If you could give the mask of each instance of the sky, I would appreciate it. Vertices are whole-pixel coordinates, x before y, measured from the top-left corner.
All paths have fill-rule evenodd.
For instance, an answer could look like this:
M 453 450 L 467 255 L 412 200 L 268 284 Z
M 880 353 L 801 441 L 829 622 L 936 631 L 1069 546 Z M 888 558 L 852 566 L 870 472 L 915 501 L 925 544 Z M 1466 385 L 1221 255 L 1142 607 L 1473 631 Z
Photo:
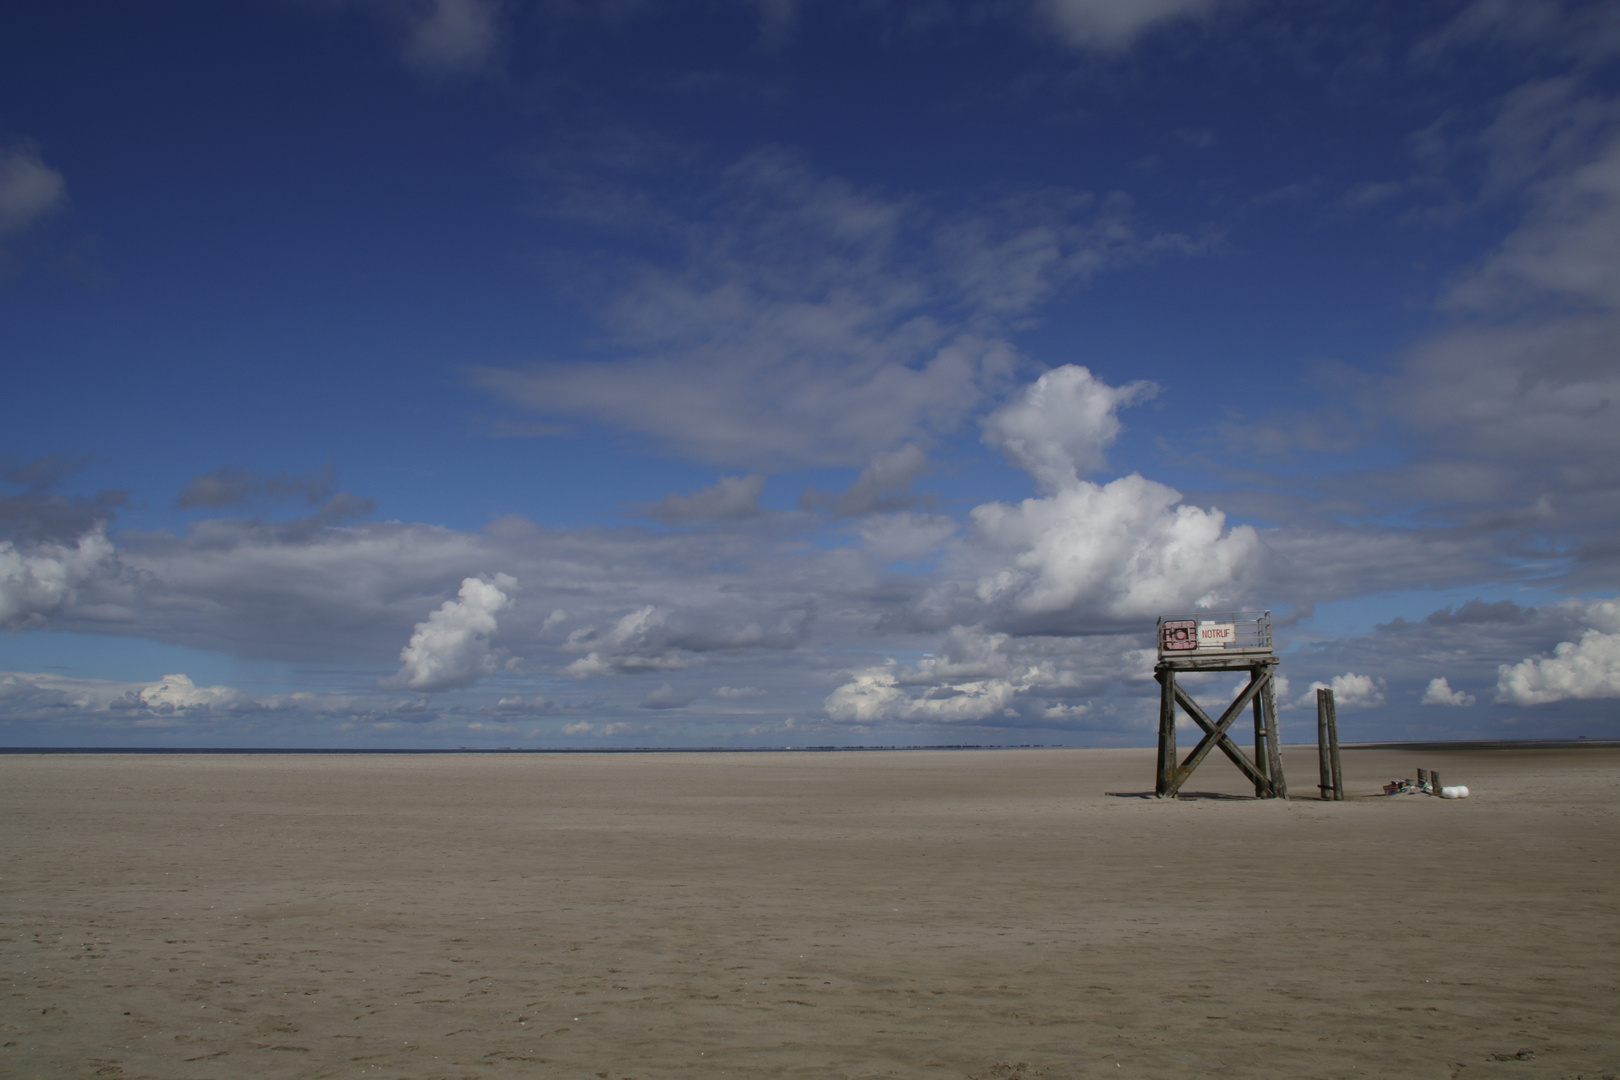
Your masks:
M 1620 7 L 1569 0 L 846 0 L 246 0 L 242 3 L 66 1 L 0 7 L 0 746 L 117 747 L 715 747 L 944 744 L 1144 746 L 1156 738 L 1155 625 L 1159 615 L 1271 612 L 1285 741 L 1314 739 L 1314 689 L 1333 688 L 1345 741 L 1620 737 Z M 1200 701 L 1230 701 L 1239 674 L 1198 681 Z

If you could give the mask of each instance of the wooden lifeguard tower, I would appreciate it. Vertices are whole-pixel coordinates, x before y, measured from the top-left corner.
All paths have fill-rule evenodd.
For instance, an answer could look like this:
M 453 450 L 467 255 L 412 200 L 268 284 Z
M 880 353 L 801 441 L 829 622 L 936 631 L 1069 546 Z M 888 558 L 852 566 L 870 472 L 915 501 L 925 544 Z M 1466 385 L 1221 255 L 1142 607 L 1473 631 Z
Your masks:
M 1212 749 L 1218 749 L 1253 783 L 1256 798 L 1288 798 L 1281 762 L 1273 675 L 1279 661 L 1273 651 L 1270 611 L 1166 615 L 1158 618 L 1158 661 L 1154 674 L 1161 687 L 1156 795 L 1175 799 L 1186 781 Z M 1177 683 L 1178 672 L 1248 671 L 1249 681 L 1215 721 Z M 1178 706 L 1204 731 L 1204 736 L 1184 760 L 1178 760 L 1176 724 Z M 1228 732 L 1240 715 L 1248 708 L 1253 708 L 1254 756 L 1252 762 L 1233 741 Z

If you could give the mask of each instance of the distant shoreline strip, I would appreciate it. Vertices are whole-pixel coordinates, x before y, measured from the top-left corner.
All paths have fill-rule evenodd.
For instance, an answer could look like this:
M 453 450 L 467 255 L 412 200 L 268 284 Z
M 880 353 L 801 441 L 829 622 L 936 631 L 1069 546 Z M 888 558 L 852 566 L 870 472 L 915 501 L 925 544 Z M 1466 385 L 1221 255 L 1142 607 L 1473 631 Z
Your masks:
M 1579 738 L 1554 740 L 1514 740 L 1403 742 L 1344 744 L 1341 749 L 1434 751 L 1449 750 L 1510 750 L 1533 749 L 1610 748 L 1620 747 L 1620 740 Z
M 627 754 L 888 752 L 903 751 L 984 751 L 1030 749 L 1153 749 L 1149 747 L 1071 747 L 1058 744 L 929 744 L 925 745 L 876 745 L 777 747 L 654 747 L 492 748 L 448 747 L 432 748 L 143 747 L 88 747 L 0 746 L 0 755 L 149 754 L 158 755 L 374 755 Z M 1620 748 L 1620 740 L 1579 738 L 1558 740 L 1435 741 L 1343 744 L 1342 750 L 1446 751 Z

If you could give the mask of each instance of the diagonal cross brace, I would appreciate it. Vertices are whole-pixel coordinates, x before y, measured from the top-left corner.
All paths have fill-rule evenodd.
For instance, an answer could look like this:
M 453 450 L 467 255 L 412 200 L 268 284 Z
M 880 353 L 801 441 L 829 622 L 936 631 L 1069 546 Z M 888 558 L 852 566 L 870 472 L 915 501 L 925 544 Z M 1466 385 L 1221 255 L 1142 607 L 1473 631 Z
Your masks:
M 1269 669 L 1250 682 L 1217 721 L 1211 721 L 1202 709 L 1179 684 L 1175 686 L 1175 699 L 1205 732 L 1205 736 L 1188 756 L 1176 769 L 1166 794 L 1172 797 L 1178 793 L 1181 786 L 1212 749 L 1217 747 L 1258 787 L 1275 793 L 1275 786 L 1245 758 L 1227 734 L 1230 727 L 1272 678 Z

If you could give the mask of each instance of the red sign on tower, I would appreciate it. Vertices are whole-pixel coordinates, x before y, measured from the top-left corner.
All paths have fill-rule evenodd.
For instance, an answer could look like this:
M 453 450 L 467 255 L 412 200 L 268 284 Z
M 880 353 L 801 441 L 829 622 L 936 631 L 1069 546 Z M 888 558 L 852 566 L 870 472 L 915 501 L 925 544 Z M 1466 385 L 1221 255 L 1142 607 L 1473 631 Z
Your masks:
M 1190 651 L 1198 648 L 1198 622 L 1192 619 L 1166 620 L 1161 623 L 1160 630 L 1161 635 L 1160 648 L 1161 652 L 1182 651 Z

